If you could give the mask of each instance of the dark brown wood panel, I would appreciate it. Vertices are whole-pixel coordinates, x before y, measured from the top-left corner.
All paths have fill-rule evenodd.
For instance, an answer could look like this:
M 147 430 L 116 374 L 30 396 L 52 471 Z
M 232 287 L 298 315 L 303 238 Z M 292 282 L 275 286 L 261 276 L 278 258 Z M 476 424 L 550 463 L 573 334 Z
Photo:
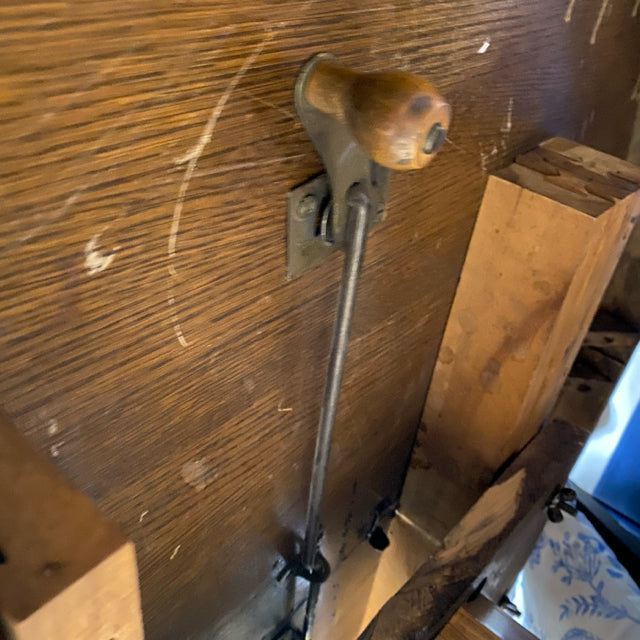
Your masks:
M 394 176 L 386 221 L 376 227 L 368 247 L 332 455 L 326 525 L 329 557 L 347 554 L 378 498 L 398 491 L 441 335 L 488 171 L 550 134 L 574 138 L 615 154 L 625 154 L 636 104 L 630 99 L 640 66 L 640 21 L 632 17 L 633 0 L 610 2 L 593 45 L 589 44 L 600 3 L 576 1 L 570 23 L 564 20 L 566 3 L 555 0 L 528 3 L 499 0 L 330 2 L 114 0 L 38 3 L 7 0 L 0 7 L 0 200 L 2 208 L 0 315 L 0 397 L 18 428 L 124 529 L 137 545 L 146 629 L 149 639 L 184 637 L 214 626 L 271 579 L 281 544 L 291 530 L 300 533 L 339 274 L 339 255 L 297 281 L 285 282 L 285 193 L 321 166 L 293 112 L 291 90 L 301 63 L 321 49 L 362 70 L 401 68 L 429 76 L 454 105 L 450 144 L 426 171 Z

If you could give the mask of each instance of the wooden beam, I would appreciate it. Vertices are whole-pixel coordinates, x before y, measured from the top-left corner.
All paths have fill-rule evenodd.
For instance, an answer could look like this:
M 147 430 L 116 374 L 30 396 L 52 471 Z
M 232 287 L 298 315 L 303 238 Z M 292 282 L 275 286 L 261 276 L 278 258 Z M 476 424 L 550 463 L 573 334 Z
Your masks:
M 460 485 L 481 491 L 504 461 L 525 445 L 551 411 L 640 210 L 640 169 L 610 156 L 561 138 L 553 138 L 489 179 L 441 345 L 423 414 L 424 459 L 437 467 L 447 467 Z
M 33 450 L 29 443 L 15 430 L 4 415 L 0 413 L 0 584 L 0 618 L 11 640 L 141 640 L 143 633 L 137 571 L 134 547 L 115 526 L 105 519 L 89 499 L 67 481 L 50 462 Z
M 443 549 L 424 565 L 404 587 L 382 609 L 373 630 L 368 629 L 371 640 L 383 640 L 394 638 L 426 640 L 433 637 L 460 604 L 472 585 L 491 573 L 500 572 L 500 567 L 489 564 L 496 552 L 530 510 L 542 507 L 557 485 L 564 483 L 571 467 L 586 439 L 587 432 L 562 420 L 554 419 L 546 424 L 541 431 L 505 471 L 496 485 L 488 490 L 446 538 Z
M 480 624 L 491 633 L 491 636 L 502 640 L 538 640 L 533 634 L 491 601 L 482 595 L 478 596 L 464 605 L 438 636 L 438 640 L 445 640 L 444 632 L 446 628 L 450 626 L 461 612 L 463 618 L 467 620 L 472 619 L 476 624 Z M 467 640 L 467 636 L 462 636 L 462 640 Z

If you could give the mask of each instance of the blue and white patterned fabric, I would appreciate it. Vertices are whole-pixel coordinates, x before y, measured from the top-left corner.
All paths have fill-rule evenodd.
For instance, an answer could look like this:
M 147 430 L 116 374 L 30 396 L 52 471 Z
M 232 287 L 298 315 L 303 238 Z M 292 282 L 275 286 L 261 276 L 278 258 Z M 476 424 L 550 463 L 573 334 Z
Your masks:
M 561 523 L 548 522 L 510 593 L 510 598 L 522 613 L 518 620 L 541 640 L 640 640 L 640 590 L 593 527 L 580 513 L 576 519 L 567 515 Z

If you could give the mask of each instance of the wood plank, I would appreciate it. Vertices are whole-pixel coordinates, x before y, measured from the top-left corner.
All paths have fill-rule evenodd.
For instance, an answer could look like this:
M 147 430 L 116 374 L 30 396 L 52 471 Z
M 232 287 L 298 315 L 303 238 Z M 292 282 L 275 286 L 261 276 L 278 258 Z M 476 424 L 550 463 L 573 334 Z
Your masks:
M 101 640 L 141 640 L 143 636 L 135 552 L 133 546 L 116 527 L 106 520 L 86 497 L 68 482 L 44 456 L 35 452 L 0 412 L 0 627 L 4 626 L 11 639 L 18 640 L 83 640 L 90 638 Z
M 443 550 L 429 560 L 381 611 L 371 633 L 370 640 L 381 640 L 389 638 L 433 638 L 462 602 L 473 584 L 480 584 L 484 578 L 496 573 L 501 569 L 491 564 L 491 560 L 524 517 L 533 509 L 542 509 L 547 499 L 557 485 L 565 482 L 571 467 L 587 437 L 586 432 L 561 420 L 551 420 L 504 472 L 498 483 L 485 493 L 447 538 Z M 542 467 L 546 473 L 539 473 Z
M 500 640 L 500 636 L 493 633 L 463 607 L 461 607 L 453 616 L 438 635 L 438 640 Z
M 471 617 L 493 633 L 499 640 L 538 640 L 531 632 L 521 625 L 493 602 L 482 595 L 480 595 L 464 605 L 459 611 L 464 611 Z M 445 627 L 445 629 L 453 622 L 456 616 Z M 438 637 L 442 637 L 442 633 Z
M 447 0 L 429 5 L 411 0 L 352 2 L 149 0 L 36 3 L 6 0 L 0 8 L 0 130 L 1 268 L 0 309 L 0 396 L 16 426 L 137 543 L 147 636 L 155 640 L 213 634 L 236 611 L 244 618 L 258 600 L 277 618 L 288 610 L 288 593 L 261 600 L 255 593 L 270 586 L 302 525 L 340 264 L 338 255 L 298 282 L 285 283 L 285 192 L 321 167 L 293 112 L 292 87 L 300 66 L 312 54 L 325 49 L 361 71 L 400 68 L 430 77 L 454 106 L 450 142 L 425 173 L 393 176 L 386 221 L 375 228 L 368 246 L 331 459 L 325 527 L 325 552 L 336 567 L 357 545 L 379 498 L 399 492 L 446 319 L 487 175 L 552 131 L 620 155 L 625 153 L 636 105 L 629 99 L 640 69 L 639 26 L 624 3 L 612 3 L 593 46 L 588 42 L 598 12 L 588 3 L 577 3 L 569 24 L 558 2 L 516 3 L 509 0 Z M 185 155 L 201 141 L 206 142 L 187 185 Z M 170 265 L 178 274 L 171 290 Z
M 489 180 L 461 275 L 427 397 L 423 419 L 425 455 L 428 462 L 446 459 L 461 486 L 481 487 L 508 457 L 525 445 L 551 411 L 640 210 L 640 187 L 620 189 L 614 202 L 601 200 L 602 206 L 595 212 L 590 201 L 560 185 L 547 183 L 549 176 L 522 165 L 514 165 Z M 590 183 L 612 184 L 607 172 L 601 175 L 559 155 L 549 159 L 584 192 Z M 607 158 L 608 173 L 616 170 L 615 159 Z M 551 149 L 546 142 L 538 150 L 542 154 Z M 626 163 L 620 162 L 619 171 L 627 170 Z

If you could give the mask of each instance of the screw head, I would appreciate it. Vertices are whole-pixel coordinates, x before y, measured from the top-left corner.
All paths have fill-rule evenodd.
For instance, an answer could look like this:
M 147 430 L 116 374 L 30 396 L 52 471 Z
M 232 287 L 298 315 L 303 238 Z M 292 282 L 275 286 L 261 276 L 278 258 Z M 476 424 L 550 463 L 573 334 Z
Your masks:
M 443 127 L 441 123 L 435 123 L 428 132 L 422 149 L 425 154 L 433 154 L 439 150 L 446 140 L 447 130 Z
M 296 212 L 297 217 L 301 220 L 303 220 L 316 215 L 318 210 L 318 202 L 316 197 L 312 194 L 307 194 L 300 200 L 297 207 Z

